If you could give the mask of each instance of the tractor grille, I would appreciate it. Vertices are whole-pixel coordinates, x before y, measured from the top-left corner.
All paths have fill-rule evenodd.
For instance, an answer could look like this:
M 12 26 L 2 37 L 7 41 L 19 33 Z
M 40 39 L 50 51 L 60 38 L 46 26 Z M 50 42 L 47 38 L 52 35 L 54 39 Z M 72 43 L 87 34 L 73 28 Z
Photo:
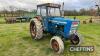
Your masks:
M 71 29 L 70 30 L 70 34 L 72 34 L 77 32 L 77 27 L 78 29 L 79 22 L 72 22 Z

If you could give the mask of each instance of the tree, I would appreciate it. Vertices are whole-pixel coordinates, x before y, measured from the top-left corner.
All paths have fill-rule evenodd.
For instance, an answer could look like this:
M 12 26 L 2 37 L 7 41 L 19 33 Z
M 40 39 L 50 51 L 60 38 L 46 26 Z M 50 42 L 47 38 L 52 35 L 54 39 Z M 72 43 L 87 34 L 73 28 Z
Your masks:
M 9 6 L 9 10 L 10 10 L 12 17 L 14 14 L 13 11 L 14 13 L 14 8 L 16 7 L 13 6 Z

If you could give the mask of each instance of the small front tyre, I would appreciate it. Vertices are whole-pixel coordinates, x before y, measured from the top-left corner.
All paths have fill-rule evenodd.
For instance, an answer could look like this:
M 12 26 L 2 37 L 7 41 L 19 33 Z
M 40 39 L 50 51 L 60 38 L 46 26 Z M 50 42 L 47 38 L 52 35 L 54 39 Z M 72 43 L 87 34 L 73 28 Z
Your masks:
M 70 43 L 71 41 L 72 45 L 81 45 L 83 41 L 83 37 L 79 34 L 72 34 L 70 38 Z
M 53 36 L 50 41 L 51 48 L 57 53 L 59 53 L 57 54 L 63 53 L 64 49 L 64 44 L 61 38 L 62 37 L 57 36 Z

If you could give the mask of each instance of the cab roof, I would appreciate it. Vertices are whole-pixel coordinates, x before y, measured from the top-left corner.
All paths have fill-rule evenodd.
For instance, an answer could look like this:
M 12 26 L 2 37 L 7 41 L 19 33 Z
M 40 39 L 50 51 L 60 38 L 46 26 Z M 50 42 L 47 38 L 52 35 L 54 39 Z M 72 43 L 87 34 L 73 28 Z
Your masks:
M 56 8 L 60 8 L 62 6 L 59 4 L 50 3 L 47 3 L 43 4 L 37 5 L 37 7 L 49 7 Z

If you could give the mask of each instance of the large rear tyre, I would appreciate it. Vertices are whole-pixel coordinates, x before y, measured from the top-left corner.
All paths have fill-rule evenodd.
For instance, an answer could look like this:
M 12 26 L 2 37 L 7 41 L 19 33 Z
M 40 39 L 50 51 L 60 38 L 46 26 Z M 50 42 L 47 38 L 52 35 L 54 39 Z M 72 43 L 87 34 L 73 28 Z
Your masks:
M 43 30 L 41 22 L 36 18 L 32 19 L 31 18 L 30 25 L 30 33 L 33 39 L 41 39 L 43 36 Z
M 55 52 L 59 54 L 62 53 L 63 53 L 64 49 L 64 44 L 61 38 L 62 37 L 56 36 L 55 36 L 51 38 L 50 43 L 51 47 Z

